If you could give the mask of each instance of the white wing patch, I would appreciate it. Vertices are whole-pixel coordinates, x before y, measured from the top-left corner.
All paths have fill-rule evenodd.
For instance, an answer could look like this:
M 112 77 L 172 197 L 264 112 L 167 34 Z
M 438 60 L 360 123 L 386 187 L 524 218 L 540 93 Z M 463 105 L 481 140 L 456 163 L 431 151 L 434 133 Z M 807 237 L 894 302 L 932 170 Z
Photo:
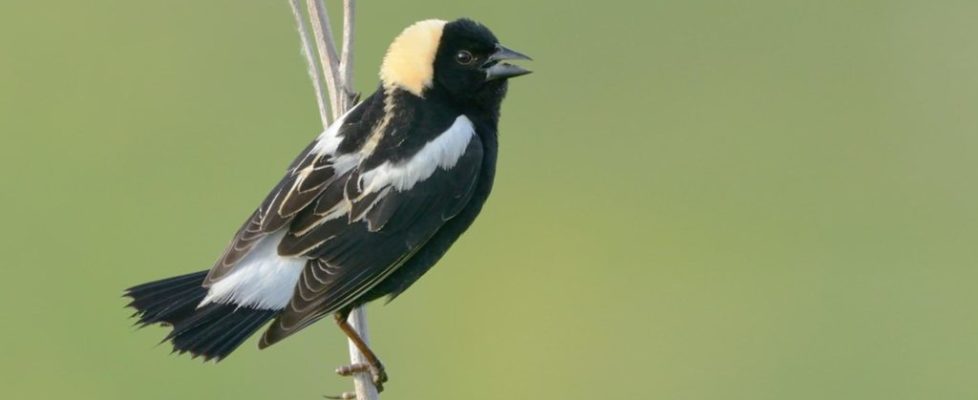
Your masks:
M 434 173 L 437 168 L 448 169 L 453 168 L 464 153 L 475 132 L 473 124 L 465 115 L 456 118 L 453 124 L 444 132 L 434 139 L 430 141 L 417 153 L 411 159 L 394 164 L 388 161 L 362 175 L 363 188 L 365 193 L 381 190 L 389 185 L 399 192 L 411 189 L 415 184 L 428 178 Z

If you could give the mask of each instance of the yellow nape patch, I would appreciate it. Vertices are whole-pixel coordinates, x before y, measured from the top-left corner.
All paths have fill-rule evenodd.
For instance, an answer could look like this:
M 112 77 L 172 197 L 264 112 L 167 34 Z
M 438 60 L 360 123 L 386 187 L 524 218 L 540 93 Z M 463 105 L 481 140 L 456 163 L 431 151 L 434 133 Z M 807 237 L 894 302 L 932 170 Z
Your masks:
M 425 87 L 429 87 L 432 83 L 435 57 L 446 21 L 432 19 L 418 22 L 406 28 L 392 43 L 388 49 L 381 66 L 380 77 L 385 87 L 397 86 L 420 97 Z

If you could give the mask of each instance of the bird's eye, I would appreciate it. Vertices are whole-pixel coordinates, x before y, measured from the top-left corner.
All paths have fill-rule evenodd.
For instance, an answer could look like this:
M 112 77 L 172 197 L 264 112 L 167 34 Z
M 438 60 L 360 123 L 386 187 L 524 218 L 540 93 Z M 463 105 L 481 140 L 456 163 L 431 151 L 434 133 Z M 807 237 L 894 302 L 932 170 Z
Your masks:
M 457 53 L 455 57 L 457 62 L 462 65 L 469 65 L 474 61 L 475 57 L 469 52 L 465 50 L 462 50 Z

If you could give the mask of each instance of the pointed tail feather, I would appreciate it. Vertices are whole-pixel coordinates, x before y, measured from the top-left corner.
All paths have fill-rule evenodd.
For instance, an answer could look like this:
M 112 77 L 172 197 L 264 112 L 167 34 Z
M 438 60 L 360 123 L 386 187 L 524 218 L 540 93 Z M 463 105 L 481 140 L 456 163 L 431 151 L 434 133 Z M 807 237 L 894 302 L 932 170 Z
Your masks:
M 212 359 L 219 361 L 228 355 L 263 325 L 277 314 L 277 310 L 261 310 L 229 304 L 208 304 L 198 308 L 199 304 L 207 294 L 207 289 L 201 286 L 208 271 L 202 271 L 138 285 L 126 290 L 124 295 L 133 299 L 128 305 L 136 309 L 137 325 L 144 326 L 157 323 L 167 326 L 172 326 L 173 330 L 163 339 L 173 344 L 174 352 L 182 353 L 189 352 L 195 357 L 199 356 L 204 357 L 205 361 Z

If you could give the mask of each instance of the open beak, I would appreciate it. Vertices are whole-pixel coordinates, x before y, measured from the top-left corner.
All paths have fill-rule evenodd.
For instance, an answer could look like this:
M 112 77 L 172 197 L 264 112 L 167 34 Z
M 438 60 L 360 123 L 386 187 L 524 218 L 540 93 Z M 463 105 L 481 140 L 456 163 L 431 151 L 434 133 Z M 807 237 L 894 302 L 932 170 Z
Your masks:
M 533 72 L 517 65 L 510 64 L 502 61 L 509 60 L 532 60 L 530 57 L 518 52 L 497 44 L 496 49 L 488 58 L 483 67 L 486 73 L 486 80 L 489 81 L 499 79 L 505 79 L 528 74 Z

